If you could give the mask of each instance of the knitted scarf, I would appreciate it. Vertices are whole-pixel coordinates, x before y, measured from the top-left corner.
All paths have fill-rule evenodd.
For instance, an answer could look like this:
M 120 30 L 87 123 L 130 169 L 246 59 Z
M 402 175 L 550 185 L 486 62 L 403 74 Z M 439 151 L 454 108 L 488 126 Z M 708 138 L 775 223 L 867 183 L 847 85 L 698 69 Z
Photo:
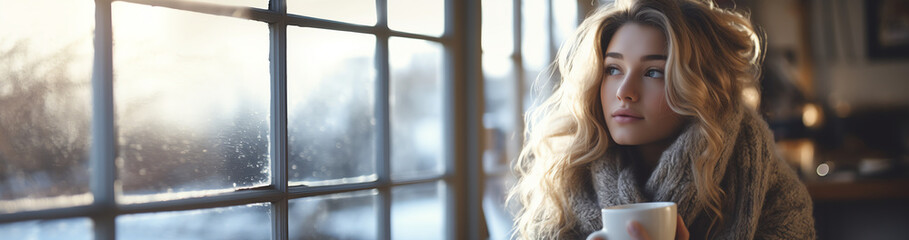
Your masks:
M 589 182 L 582 186 L 582 193 L 571 197 L 577 224 L 573 231 L 559 237 L 565 239 L 583 239 L 592 232 L 602 228 L 600 208 L 640 202 L 665 201 L 678 203 L 678 213 L 684 221 L 691 234 L 692 239 L 814 239 L 815 235 L 811 198 L 792 169 L 775 155 L 773 139 L 765 122 L 752 111 L 743 107 L 721 124 L 729 141 L 722 149 L 721 158 L 714 171 L 718 184 L 725 193 L 722 203 L 722 219 L 711 226 L 715 219 L 697 198 L 691 163 L 707 148 L 705 140 L 696 133 L 697 128 L 691 123 L 663 153 L 657 165 L 645 183 L 639 184 L 637 180 L 634 161 L 640 161 L 619 146 L 614 147 L 604 156 L 589 165 Z

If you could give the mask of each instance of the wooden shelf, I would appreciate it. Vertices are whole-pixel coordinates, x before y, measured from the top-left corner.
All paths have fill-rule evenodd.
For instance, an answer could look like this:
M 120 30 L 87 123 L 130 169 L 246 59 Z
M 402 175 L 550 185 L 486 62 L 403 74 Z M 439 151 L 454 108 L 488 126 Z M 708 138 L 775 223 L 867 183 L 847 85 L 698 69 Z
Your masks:
M 814 202 L 839 201 L 870 200 L 903 199 L 909 199 L 909 179 L 895 179 L 893 180 L 861 180 L 853 182 L 805 182 L 807 188 Z

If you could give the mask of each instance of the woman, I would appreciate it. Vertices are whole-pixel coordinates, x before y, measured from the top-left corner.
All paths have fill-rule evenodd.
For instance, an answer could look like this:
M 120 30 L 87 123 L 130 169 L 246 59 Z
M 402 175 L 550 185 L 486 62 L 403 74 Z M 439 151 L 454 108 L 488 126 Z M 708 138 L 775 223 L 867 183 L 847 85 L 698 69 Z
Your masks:
M 510 201 L 518 201 L 522 207 L 516 217 L 516 235 L 524 239 L 581 239 L 601 228 L 600 208 L 637 202 L 668 201 L 678 203 L 679 222 L 678 237 L 697 239 L 799 239 L 814 238 L 812 204 L 805 188 L 791 169 L 774 154 L 772 136 L 765 122 L 740 99 L 742 89 L 753 85 L 758 73 L 761 56 L 760 42 L 748 20 L 740 14 L 716 8 L 712 4 L 687 0 L 655 0 L 619 1 L 598 9 L 581 24 L 575 34 L 559 51 L 557 62 L 562 80 L 552 96 L 527 115 L 527 141 L 515 166 L 519 179 L 510 194 Z M 645 240 L 648 234 L 633 222 L 627 229 L 631 235 Z

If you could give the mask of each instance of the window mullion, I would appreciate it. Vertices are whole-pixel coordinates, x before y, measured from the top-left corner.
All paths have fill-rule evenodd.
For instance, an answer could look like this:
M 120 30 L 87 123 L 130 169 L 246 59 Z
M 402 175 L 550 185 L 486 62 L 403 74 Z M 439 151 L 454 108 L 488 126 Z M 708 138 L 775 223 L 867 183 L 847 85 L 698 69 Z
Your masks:
M 559 43 L 556 38 L 555 24 L 554 9 L 553 11 L 554 5 L 554 0 L 546 0 L 546 9 L 547 13 L 546 17 L 547 19 L 548 39 L 549 44 L 548 47 L 549 56 L 553 59 L 557 58 L 557 52 L 559 47 Z
M 90 183 L 96 209 L 103 209 L 92 216 L 95 239 L 102 240 L 116 239 L 115 211 L 103 211 L 116 208 L 114 185 L 116 173 L 115 159 L 116 155 L 116 136 L 114 124 L 113 91 L 112 27 L 111 0 L 95 0 L 95 20 L 94 53 L 92 76 L 92 139 L 90 165 L 92 175 Z
M 447 239 L 481 239 L 486 237 L 486 228 L 482 210 L 482 192 L 483 180 L 481 159 L 482 147 L 482 140 L 483 90 L 481 43 L 481 0 L 460 1 L 456 0 L 447 0 L 446 38 L 446 78 L 443 86 L 446 90 L 445 108 L 449 109 L 446 116 L 446 147 L 448 151 L 446 157 L 448 172 L 451 173 L 446 199 L 448 234 Z
M 515 134 L 513 142 L 509 143 L 520 149 L 524 140 L 523 132 L 524 132 L 523 120 L 524 98 L 528 86 L 525 85 L 524 55 L 522 51 L 523 21 L 522 4 L 522 0 L 513 0 L 513 30 L 513 47 L 512 58 L 515 70 L 514 87 L 515 105 L 513 106 L 514 116 L 512 120 L 515 127 L 514 131 L 520 134 Z
M 387 0 L 376 0 L 376 11 L 377 15 L 376 34 L 376 68 L 377 72 L 376 81 L 375 118 L 377 121 L 376 148 L 377 152 L 376 157 L 376 169 L 378 176 L 378 184 L 379 198 L 377 202 L 377 218 L 378 239 L 382 239 L 386 240 L 391 239 L 391 196 L 390 151 L 391 147 L 390 114 L 390 73 L 389 50 L 389 40 L 390 30 L 388 27 L 388 7 Z
M 288 187 L 287 126 L 287 72 L 286 7 L 286 0 L 271 0 L 269 8 L 280 15 L 279 20 L 269 24 L 270 28 L 271 86 L 271 152 L 271 178 L 273 187 L 283 193 L 282 199 L 272 202 L 272 239 L 279 240 L 288 240 Z

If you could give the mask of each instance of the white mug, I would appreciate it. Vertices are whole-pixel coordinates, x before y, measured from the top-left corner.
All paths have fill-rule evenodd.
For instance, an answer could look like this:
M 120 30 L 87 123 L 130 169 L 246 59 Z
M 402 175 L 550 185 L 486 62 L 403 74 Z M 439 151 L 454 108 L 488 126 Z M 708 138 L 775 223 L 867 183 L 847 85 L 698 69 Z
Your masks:
M 653 240 L 670 240 L 675 239 L 677 219 L 677 205 L 672 202 L 650 202 L 646 203 L 639 203 L 616 206 L 605 208 L 601 210 L 602 214 L 603 229 L 592 233 L 586 239 L 591 240 L 598 238 L 608 240 L 621 240 L 632 239 L 627 230 L 628 224 L 632 221 L 637 221 Z

